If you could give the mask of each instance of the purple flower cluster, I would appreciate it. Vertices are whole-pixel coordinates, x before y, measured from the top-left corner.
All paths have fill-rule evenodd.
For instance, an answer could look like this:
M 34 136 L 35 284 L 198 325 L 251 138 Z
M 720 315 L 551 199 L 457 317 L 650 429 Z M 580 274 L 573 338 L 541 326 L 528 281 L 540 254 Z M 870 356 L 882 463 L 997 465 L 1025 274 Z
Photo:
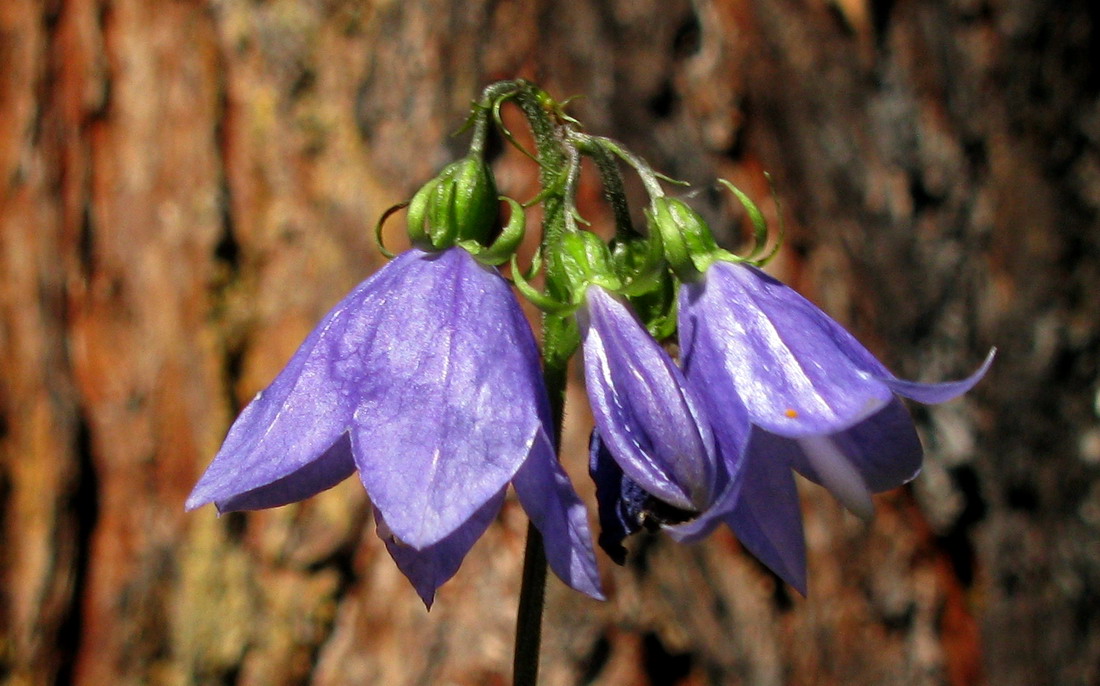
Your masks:
M 994 354 L 971 376 L 958 382 L 927 384 L 899 380 L 838 324 L 802 296 L 754 267 L 742 263 L 715 261 L 701 276 L 680 286 L 678 319 L 680 362 L 679 368 L 622 303 L 597 287 L 589 287 L 582 315 L 586 379 L 596 424 L 589 467 L 597 485 L 602 531 L 600 542 L 613 558 L 622 558 L 621 539 L 642 527 L 662 527 L 679 540 L 696 540 L 724 521 L 748 550 L 799 591 L 806 593 L 806 562 L 802 523 L 792 470 L 825 487 L 853 512 L 867 519 L 874 513 L 870 494 L 895 488 L 914 478 L 921 468 L 922 449 L 912 422 L 898 395 L 927 403 L 944 402 L 967 391 L 985 375 Z
M 500 511 L 509 482 L 542 537 L 550 566 L 568 585 L 593 597 L 602 597 L 585 509 L 556 458 L 548 402 L 533 334 L 507 282 L 459 246 L 437 252 L 410 249 L 358 286 L 326 315 L 270 386 L 252 400 L 234 423 L 223 445 L 185 503 L 188 510 L 213 502 L 221 512 L 267 508 L 303 500 L 357 473 L 372 503 L 378 532 L 396 563 L 429 607 L 437 588 L 456 572 L 463 558 Z

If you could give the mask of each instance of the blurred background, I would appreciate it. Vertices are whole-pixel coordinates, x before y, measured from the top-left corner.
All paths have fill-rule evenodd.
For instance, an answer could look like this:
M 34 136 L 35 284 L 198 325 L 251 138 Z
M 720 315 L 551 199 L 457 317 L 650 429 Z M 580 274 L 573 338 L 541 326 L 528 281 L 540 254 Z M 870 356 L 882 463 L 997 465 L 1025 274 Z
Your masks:
M 272 379 L 323 312 L 382 263 L 370 237 L 375 220 L 462 151 L 467 137 L 452 137 L 483 85 L 500 78 L 534 78 L 556 98 L 583 95 L 569 107 L 591 132 L 617 138 L 665 172 L 700 185 L 696 203 L 736 246 L 739 216 L 711 184 L 716 175 L 733 179 L 777 218 L 763 170 L 773 174 L 789 238 L 771 270 L 826 308 L 902 376 L 927 381 L 962 377 L 996 344 L 1000 355 L 985 381 L 960 401 L 914 409 L 927 450 L 924 472 L 912 485 L 876 498 L 878 517 L 870 527 L 849 516 L 821 489 L 802 482 L 811 575 L 808 599 L 781 585 L 723 530 L 697 546 L 675 546 L 661 536 L 637 540 L 627 567 L 602 566 L 609 602 L 598 604 L 549 581 L 543 684 L 1100 685 L 1100 66 L 1095 59 L 1100 6 L 1091 0 L 534 0 L 174 0 L 0 0 L 0 684 L 507 684 L 526 517 L 512 501 L 428 612 L 382 549 L 356 479 L 297 506 L 218 519 L 211 507 L 185 515 L 182 502 L 243 403 Z M 588 500 L 584 447 L 591 420 L 578 386 L 571 398 L 564 460 Z M 494 162 L 503 188 L 524 200 L 534 194 L 534 164 L 504 149 Z M 595 182 L 582 187 L 582 212 L 598 223 L 606 219 Z

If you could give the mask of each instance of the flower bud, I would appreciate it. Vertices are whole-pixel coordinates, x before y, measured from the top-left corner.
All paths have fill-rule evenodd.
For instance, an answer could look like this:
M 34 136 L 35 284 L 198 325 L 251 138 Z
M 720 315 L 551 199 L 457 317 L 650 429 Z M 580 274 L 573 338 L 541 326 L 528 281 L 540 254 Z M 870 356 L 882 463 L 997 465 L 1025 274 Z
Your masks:
M 578 302 L 587 286 L 594 283 L 615 291 L 621 288 L 621 283 L 615 273 L 609 248 L 599 237 L 589 231 L 579 231 L 563 237 L 557 257 L 558 268 L 555 272 L 563 278 L 564 283 L 548 283 L 555 293 L 566 293 L 574 302 Z
M 682 281 L 694 281 L 722 251 L 717 245 L 709 227 L 701 216 L 683 201 L 665 196 L 653 198 L 651 210 L 648 214 L 652 230 L 659 234 L 664 248 L 666 260 Z
M 498 215 L 497 191 L 491 170 L 482 158 L 470 155 L 449 165 L 435 178 L 420 189 L 410 203 L 408 213 L 408 233 L 413 244 L 425 250 L 439 250 L 448 248 L 460 241 L 471 240 L 484 244 L 489 238 Z

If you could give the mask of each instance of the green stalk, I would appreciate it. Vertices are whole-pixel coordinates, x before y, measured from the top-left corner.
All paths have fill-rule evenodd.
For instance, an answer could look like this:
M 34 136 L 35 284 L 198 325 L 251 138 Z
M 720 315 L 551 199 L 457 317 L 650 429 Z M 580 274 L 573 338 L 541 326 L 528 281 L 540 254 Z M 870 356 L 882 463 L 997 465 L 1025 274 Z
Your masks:
M 541 244 L 549 289 L 557 282 L 559 244 L 566 231 L 564 185 L 568 164 L 568 156 L 564 143 L 571 126 L 552 107 L 553 103 L 543 91 L 527 81 L 517 81 L 510 84 L 515 89 L 510 96 L 523 112 L 535 139 L 544 214 Z M 538 675 L 547 564 L 541 535 L 535 527 L 529 524 L 517 617 L 513 670 L 514 686 L 536 686 Z M 570 318 L 545 314 L 542 323 L 543 346 L 542 351 L 543 371 L 549 398 L 555 445 L 560 445 L 568 361 L 578 344 L 576 327 Z

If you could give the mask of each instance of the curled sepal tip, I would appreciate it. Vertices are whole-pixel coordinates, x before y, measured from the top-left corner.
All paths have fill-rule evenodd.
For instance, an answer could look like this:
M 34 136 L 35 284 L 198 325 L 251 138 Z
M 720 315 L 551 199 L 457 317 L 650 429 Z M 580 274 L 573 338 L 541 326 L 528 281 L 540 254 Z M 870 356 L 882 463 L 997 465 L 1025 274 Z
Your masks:
M 523 239 L 525 231 L 525 213 L 521 205 L 517 201 L 502 195 L 500 199 L 508 203 L 512 212 L 508 222 L 501 233 L 490 245 L 486 247 L 475 241 L 467 241 L 460 244 L 479 262 L 488 266 L 499 266 L 514 257 L 516 251 Z
M 754 243 L 750 252 L 744 256 L 727 255 L 719 259 L 736 262 L 740 261 L 749 262 L 758 266 L 764 266 L 776 256 L 785 238 L 785 226 L 780 212 L 779 217 L 779 230 L 775 241 L 770 250 L 762 256 L 768 241 L 768 229 L 767 222 L 760 208 L 742 191 L 726 179 L 718 179 L 719 183 L 726 187 L 737 199 L 745 210 L 753 226 L 753 236 Z M 765 172 L 765 177 L 769 183 L 774 201 L 778 209 L 779 203 L 771 175 Z
M 540 292 L 530 284 L 529 278 L 533 277 L 533 270 L 531 275 L 525 275 L 519 265 L 516 256 L 513 252 L 511 259 L 512 281 L 519 292 L 540 310 L 549 314 L 563 316 L 572 312 L 576 307 L 570 303 L 560 301 L 550 296 Z
M 507 101 L 519 95 L 520 91 L 516 90 L 511 92 L 505 93 L 493 100 L 490 106 L 493 120 L 498 130 L 510 144 L 514 146 L 519 152 L 534 161 L 541 167 L 545 167 L 544 163 L 534 154 L 529 151 L 521 144 L 508 127 L 504 124 L 501 112 L 502 105 Z
M 375 240 L 380 252 L 388 259 L 393 259 L 396 255 L 385 247 L 384 241 L 383 232 L 384 225 L 390 216 L 404 208 L 408 207 L 410 203 L 407 201 L 393 205 L 383 212 L 376 225 L 375 230 Z

